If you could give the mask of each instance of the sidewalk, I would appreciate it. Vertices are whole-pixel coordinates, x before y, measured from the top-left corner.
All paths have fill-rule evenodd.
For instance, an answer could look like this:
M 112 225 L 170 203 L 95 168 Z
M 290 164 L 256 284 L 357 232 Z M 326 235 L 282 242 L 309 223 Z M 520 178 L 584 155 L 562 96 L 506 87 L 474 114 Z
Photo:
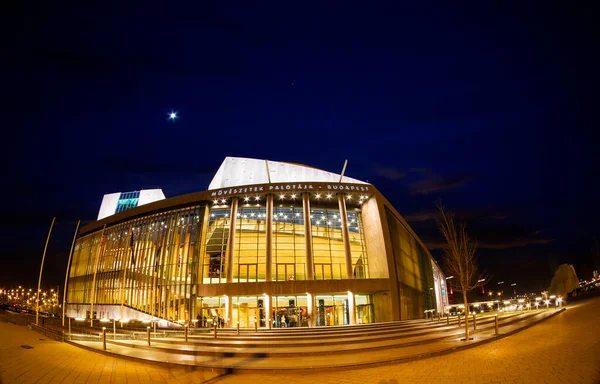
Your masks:
M 323 383 L 366 384 L 425 383 L 439 382 L 466 383 L 600 383 L 600 332 L 597 327 L 600 316 L 600 300 L 571 308 L 565 312 L 509 337 L 450 354 L 400 363 L 384 363 L 369 367 L 299 371 L 242 371 L 218 377 L 226 371 L 133 361 L 128 359 L 116 358 L 47 339 L 25 327 L 0 322 L 0 383 L 199 383 L 203 382 L 220 383 L 236 383 L 287 384 L 312 382 Z M 24 349 L 22 345 L 34 348 Z
M 466 343 L 460 340 L 464 335 L 464 328 L 455 325 L 441 326 L 435 323 L 427 323 L 435 328 L 425 334 L 419 333 L 411 337 L 412 331 L 407 331 L 408 337 L 403 337 L 370 341 L 371 336 L 367 334 L 362 336 L 362 341 L 353 345 L 343 343 L 343 339 L 334 338 L 331 342 L 303 347 L 298 343 L 302 336 L 291 337 L 287 345 L 284 341 L 279 345 L 246 348 L 243 343 L 233 340 L 205 339 L 208 345 L 196 345 L 179 340 L 178 345 L 163 339 L 153 339 L 151 348 L 142 340 L 113 342 L 107 339 L 107 351 L 102 350 L 102 343 L 97 341 L 78 341 L 72 343 L 91 350 L 117 357 L 121 356 L 152 361 L 207 368 L 243 370 L 298 370 L 356 366 L 399 361 L 407 361 L 434 355 L 440 355 L 494 340 L 537 323 L 551 316 L 559 315 L 561 311 L 542 311 L 535 314 L 524 313 L 517 315 L 511 315 L 503 320 L 499 336 L 495 336 L 492 317 L 480 324 L 477 331 L 471 333 L 473 340 Z M 222 343 L 221 347 L 213 345 Z

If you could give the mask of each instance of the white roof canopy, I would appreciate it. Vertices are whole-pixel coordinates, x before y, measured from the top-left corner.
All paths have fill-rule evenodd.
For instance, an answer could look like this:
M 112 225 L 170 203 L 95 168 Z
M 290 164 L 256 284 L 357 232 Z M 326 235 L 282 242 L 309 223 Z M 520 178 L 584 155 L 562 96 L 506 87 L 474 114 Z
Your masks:
M 302 165 L 267 160 L 244 158 L 226 157 L 214 177 L 209 186 L 209 190 L 256 184 L 269 184 L 269 177 L 267 173 L 267 162 L 270 175 L 270 183 L 301 182 L 340 182 L 340 175 L 322 170 Z M 344 176 L 342 182 L 346 183 L 369 184 L 359 180 Z

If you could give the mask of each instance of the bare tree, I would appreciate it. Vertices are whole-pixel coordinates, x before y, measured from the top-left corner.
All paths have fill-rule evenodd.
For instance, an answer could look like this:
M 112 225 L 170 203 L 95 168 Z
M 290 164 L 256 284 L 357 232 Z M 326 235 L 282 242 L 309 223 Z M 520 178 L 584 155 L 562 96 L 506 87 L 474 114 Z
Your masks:
M 440 201 L 437 205 L 440 214 L 437 220 L 438 226 L 446 242 L 444 249 L 444 262 L 445 272 L 454 277 L 456 282 L 454 285 L 456 291 L 462 293 L 465 310 L 465 341 L 469 340 L 469 316 L 467 293 L 471 290 L 482 285 L 486 277 L 478 271 L 476 252 L 477 247 L 476 242 L 471 239 L 466 230 L 466 224 L 463 223 L 457 224 L 453 213 L 446 212 Z

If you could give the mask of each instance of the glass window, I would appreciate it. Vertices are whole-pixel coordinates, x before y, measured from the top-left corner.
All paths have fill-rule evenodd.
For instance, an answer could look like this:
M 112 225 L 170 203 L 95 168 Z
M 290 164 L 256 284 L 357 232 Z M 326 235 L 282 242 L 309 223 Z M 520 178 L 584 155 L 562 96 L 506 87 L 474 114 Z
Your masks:
M 347 218 L 351 255 L 353 267 L 353 277 L 357 279 L 369 278 L 368 269 L 367 256 L 361 217 L 359 211 L 347 212 Z
M 311 227 L 312 235 L 313 255 L 315 271 L 315 279 L 320 280 L 341 279 L 345 278 L 346 273 L 345 264 L 345 254 L 341 226 L 341 218 L 338 210 L 319 208 L 313 208 L 311 211 Z
M 225 274 L 227 270 L 226 265 L 229 233 L 230 219 L 230 208 L 210 208 L 208 225 L 206 232 L 205 250 L 202 281 L 205 284 L 226 283 L 226 278 Z
M 266 208 L 258 204 L 243 204 L 238 209 L 236 223 L 235 249 L 234 264 L 233 281 L 238 282 L 247 282 L 266 281 Z
M 296 280 L 302 280 L 306 279 L 306 270 L 305 266 L 306 258 L 303 211 L 302 207 L 286 206 L 280 205 L 273 208 L 273 279 L 277 281 Z

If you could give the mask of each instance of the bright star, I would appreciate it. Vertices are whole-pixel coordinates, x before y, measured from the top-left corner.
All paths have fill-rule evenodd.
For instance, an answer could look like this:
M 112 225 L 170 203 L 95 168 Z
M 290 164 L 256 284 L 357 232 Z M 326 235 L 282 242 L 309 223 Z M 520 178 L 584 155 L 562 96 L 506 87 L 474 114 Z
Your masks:
M 168 115 L 169 116 L 168 119 L 172 121 L 175 121 L 178 117 L 176 112 L 171 111 Z

